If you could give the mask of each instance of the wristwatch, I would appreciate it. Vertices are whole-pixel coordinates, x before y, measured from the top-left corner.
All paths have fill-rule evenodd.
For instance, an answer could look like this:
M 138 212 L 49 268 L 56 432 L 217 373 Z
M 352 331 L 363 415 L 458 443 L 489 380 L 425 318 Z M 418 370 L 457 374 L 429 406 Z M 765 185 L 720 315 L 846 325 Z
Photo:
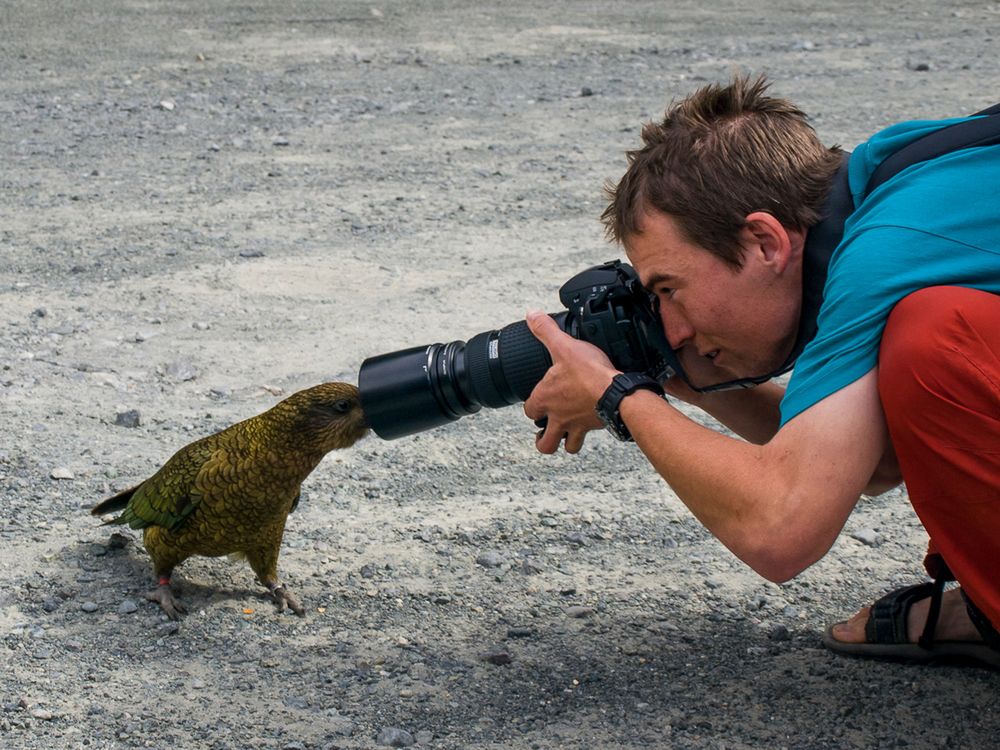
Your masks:
M 622 420 L 620 413 L 620 404 L 625 397 L 640 389 L 646 389 L 656 392 L 659 396 L 664 396 L 664 391 L 659 382 L 647 375 L 635 372 L 617 374 L 596 405 L 596 412 L 608 431 L 617 439 L 623 441 L 632 441 L 632 435 Z

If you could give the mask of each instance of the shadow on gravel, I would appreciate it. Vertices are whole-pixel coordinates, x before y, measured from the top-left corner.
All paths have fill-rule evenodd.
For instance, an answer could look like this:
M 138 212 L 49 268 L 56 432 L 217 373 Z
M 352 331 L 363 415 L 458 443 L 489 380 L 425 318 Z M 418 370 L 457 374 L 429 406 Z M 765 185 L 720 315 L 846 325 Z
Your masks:
M 95 535 L 98 541 L 78 542 L 66 546 L 54 556 L 58 568 L 49 579 L 42 600 L 43 607 L 53 607 L 53 599 L 74 599 L 82 606 L 91 601 L 101 612 L 131 607 L 125 602 L 132 601 L 155 612 L 154 605 L 145 603 L 143 595 L 155 586 L 151 561 L 138 539 L 113 531 L 108 534 Z M 174 573 L 172 585 L 174 593 L 190 613 L 220 603 L 253 601 L 253 606 L 262 608 L 274 606 L 245 562 L 196 558 Z
M 448 704 L 419 718 L 441 734 L 475 742 L 480 734 L 512 738 L 536 735 L 547 739 L 537 747 L 725 747 L 729 748 L 970 747 L 991 730 L 991 714 L 965 719 L 957 726 L 948 713 L 970 703 L 995 706 L 998 676 L 986 670 L 939 666 L 930 668 L 842 659 L 821 649 L 818 632 L 802 631 L 776 643 L 750 623 L 708 624 L 693 614 L 688 620 L 676 614 L 689 630 L 681 635 L 654 635 L 633 641 L 635 622 L 605 621 L 599 632 L 540 637 L 506 666 L 472 669 L 485 678 L 464 680 Z

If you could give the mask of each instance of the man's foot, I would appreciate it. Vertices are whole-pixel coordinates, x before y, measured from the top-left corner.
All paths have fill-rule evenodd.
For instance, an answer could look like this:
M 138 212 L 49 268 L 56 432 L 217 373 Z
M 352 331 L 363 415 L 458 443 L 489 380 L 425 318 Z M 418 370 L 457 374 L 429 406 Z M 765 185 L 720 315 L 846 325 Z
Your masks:
M 934 640 L 982 642 L 982 637 L 970 619 L 966 604 L 958 588 L 944 592 L 938 621 L 934 631 Z M 851 619 L 833 625 L 830 632 L 836 640 L 847 643 L 865 643 L 867 640 L 865 627 L 872 607 L 863 607 Z M 923 632 L 930 605 L 930 596 L 913 603 L 907 615 L 907 635 L 909 642 L 916 643 Z
M 958 589 L 941 594 L 934 584 L 927 583 L 895 590 L 881 598 L 873 606 L 863 608 L 849 620 L 831 625 L 823 636 L 823 644 L 833 652 L 857 657 L 887 659 L 917 663 L 944 661 L 959 662 L 998 669 L 1000 665 L 1000 651 L 985 643 L 969 616 L 965 601 Z M 937 591 L 940 595 L 940 610 L 929 637 L 922 638 L 931 608 L 932 596 Z

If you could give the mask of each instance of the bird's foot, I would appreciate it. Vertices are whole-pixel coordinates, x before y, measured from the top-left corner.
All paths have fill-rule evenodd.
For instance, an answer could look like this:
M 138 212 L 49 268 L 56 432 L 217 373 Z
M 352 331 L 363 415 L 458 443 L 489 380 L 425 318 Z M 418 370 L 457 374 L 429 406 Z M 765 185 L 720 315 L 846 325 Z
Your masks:
M 305 612 L 304 608 L 297 598 L 283 585 L 268 584 L 269 594 L 276 604 L 279 612 L 283 612 L 286 607 L 292 610 L 297 615 L 301 617 L 305 617 Z
M 187 613 L 186 609 L 173 595 L 169 583 L 160 583 L 156 589 L 149 591 L 144 594 L 145 598 L 149 601 L 158 603 L 165 614 L 172 620 L 179 620 L 181 616 Z

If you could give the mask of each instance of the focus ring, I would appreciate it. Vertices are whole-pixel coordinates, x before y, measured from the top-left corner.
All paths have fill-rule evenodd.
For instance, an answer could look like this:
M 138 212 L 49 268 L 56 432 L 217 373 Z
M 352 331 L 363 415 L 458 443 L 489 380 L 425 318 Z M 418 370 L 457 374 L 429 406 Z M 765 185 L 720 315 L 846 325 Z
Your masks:
M 525 321 L 519 321 L 505 327 L 500 331 L 499 344 L 500 361 L 504 375 L 510 388 L 520 401 L 526 400 L 537 383 L 542 379 L 552 363 L 550 355 L 544 345 L 532 334 Z

